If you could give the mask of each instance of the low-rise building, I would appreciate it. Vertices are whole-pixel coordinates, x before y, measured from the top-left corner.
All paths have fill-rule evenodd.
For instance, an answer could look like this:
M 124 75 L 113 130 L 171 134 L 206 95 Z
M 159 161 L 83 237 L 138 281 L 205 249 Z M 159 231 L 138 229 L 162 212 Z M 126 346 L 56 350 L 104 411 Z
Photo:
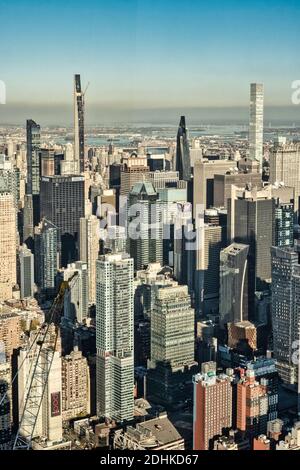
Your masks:
M 162 413 L 159 417 L 137 424 L 135 427 L 131 426 L 127 426 L 126 431 L 122 430 L 115 431 L 113 449 L 126 450 L 124 449 L 133 450 L 184 450 L 184 440 L 168 418 L 166 413 Z

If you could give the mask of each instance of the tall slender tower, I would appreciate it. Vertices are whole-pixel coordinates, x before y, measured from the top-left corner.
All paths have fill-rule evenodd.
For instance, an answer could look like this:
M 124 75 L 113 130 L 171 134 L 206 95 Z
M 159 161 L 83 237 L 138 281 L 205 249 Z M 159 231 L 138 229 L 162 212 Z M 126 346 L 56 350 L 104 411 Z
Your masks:
M 187 131 L 186 127 L 185 116 L 181 116 L 177 136 L 176 159 L 176 171 L 179 171 L 180 180 L 190 181 L 191 177 L 191 171 L 190 154 L 188 140 Z
M 81 88 L 81 79 L 79 74 L 74 75 L 74 121 L 75 143 L 75 160 L 77 163 L 79 172 L 81 173 L 85 170 L 84 147 L 84 95 Z
M 89 280 L 89 301 L 94 304 L 96 300 L 96 261 L 98 257 L 100 245 L 99 246 L 100 234 L 100 221 L 96 216 L 92 215 L 91 216 L 80 219 L 80 260 L 86 262 L 88 266 Z
M 133 418 L 134 410 L 134 362 L 133 347 L 134 325 L 134 298 L 133 285 L 134 271 L 133 260 L 126 253 L 107 254 L 99 258 L 96 263 L 97 274 L 96 297 L 96 336 L 97 358 L 97 410 L 98 416 L 102 416 L 122 422 Z
M 41 143 L 40 136 L 40 126 L 35 121 L 31 120 L 27 120 L 26 126 L 27 132 L 27 181 L 26 194 L 32 197 L 33 223 L 34 226 L 39 223 L 40 213 L 40 147 Z
M 250 117 L 249 136 L 249 140 L 250 158 L 253 160 L 259 160 L 262 169 L 263 153 L 263 127 L 264 105 L 264 88 L 263 84 L 252 83 L 250 86 Z

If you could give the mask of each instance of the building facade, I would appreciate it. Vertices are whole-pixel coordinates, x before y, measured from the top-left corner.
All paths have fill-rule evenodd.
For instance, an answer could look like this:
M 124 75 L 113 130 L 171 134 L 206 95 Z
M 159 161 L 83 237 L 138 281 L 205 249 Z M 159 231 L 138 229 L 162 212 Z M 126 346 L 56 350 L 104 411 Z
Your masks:
M 193 380 L 194 388 L 194 405 L 193 428 L 193 450 L 210 450 L 213 438 L 222 434 L 223 430 L 232 426 L 232 392 L 231 377 L 225 374 L 216 375 L 215 367 L 207 371 L 201 373 L 194 376 Z M 201 367 L 205 367 L 204 363 Z
M 90 414 L 90 379 L 89 368 L 87 360 L 76 347 L 69 355 L 62 357 L 62 417 L 64 421 L 80 417 L 83 417 Z
M 54 289 L 55 285 L 55 278 L 57 273 L 58 263 L 58 253 L 59 249 L 58 242 L 58 229 L 54 224 L 45 218 L 43 218 L 39 225 L 35 229 L 34 237 L 35 251 L 35 282 L 42 291 Z
M 95 216 L 91 215 L 91 216 L 84 218 L 80 218 L 80 260 L 86 262 L 88 266 L 89 288 L 89 302 L 95 305 L 96 299 L 96 261 L 98 258 L 99 251 L 100 229 L 100 223 L 99 219 Z
M 248 319 L 248 261 L 249 245 L 234 243 L 220 252 L 220 293 L 219 302 L 220 324 L 223 328 L 227 322 L 236 322 L 246 320 Z
M 24 244 L 19 251 L 19 258 L 20 280 L 20 288 L 21 298 L 23 299 L 27 297 L 33 297 L 34 293 L 34 256 L 30 249 L 27 248 Z
M 249 153 L 251 159 L 256 160 L 260 162 L 262 169 L 263 155 L 263 135 L 264 113 L 264 88 L 263 84 L 253 83 L 250 86 L 250 112 L 249 135 Z
M 277 368 L 280 376 L 285 383 L 293 384 L 298 381 L 297 373 L 298 367 L 298 362 L 297 358 L 299 335 L 300 309 L 300 273 L 299 254 L 291 248 L 273 247 L 271 251 L 272 257 L 272 284 L 271 288 L 272 294 L 272 319 L 274 350 L 274 356 L 277 362 Z
M 176 162 L 175 167 L 177 172 L 178 170 L 180 180 L 190 181 L 191 177 L 191 169 L 190 154 L 188 138 L 186 126 L 185 116 L 181 116 L 177 135 L 176 158 Z
M 127 223 L 128 235 L 128 245 L 130 254 L 134 260 L 135 268 L 137 270 L 143 269 L 144 266 L 154 262 L 158 262 L 162 264 L 163 260 L 163 238 L 162 205 L 159 196 L 151 183 L 137 183 L 133 188 L 129 195 L 128 202 Z
M 80 176 L 54 176 L 52 177 L 43 177 L 41 180 L 41 217 L 44 217 L 57 227 L 61 250 L 61 265 L 65 266 L 69 263 L 77 259 L 78 247 L 80 228 L 80 218 L 84 217 L 85 213 L 84 192 L 84 177 Z
M 7 300 L 12 298 L 13 287 L 15 286 L 17 278 L 17 266 L 16 262 L 17 258 L 16 243 L 16 215 L 14 197 L 12 193 L 6 192 L 0 192 L 0 300 Z
M 134 273 L 133 260 L 126 254 L 118 253 L 101 256 L 96 263 L 96 336 L 97 358 L 97 414 L 120 422 L 129 421 L 133 418 L 134 402 L 134 358 L 133 354 L 134 338 L 134 302 L 133 281 Z
M 84 134 L 84 95 L 81 88 L 81 78 L 79 74 L 74 75 L 74 126 L 75 138 L 74 153 L 75 160 L 79 173 L 85 172 Z

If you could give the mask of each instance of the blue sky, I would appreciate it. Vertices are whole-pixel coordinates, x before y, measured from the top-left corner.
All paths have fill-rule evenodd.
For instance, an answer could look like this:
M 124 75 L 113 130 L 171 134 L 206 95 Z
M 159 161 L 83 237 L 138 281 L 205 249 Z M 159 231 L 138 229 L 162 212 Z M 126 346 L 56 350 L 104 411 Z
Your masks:
M 84 83 L 90 82 L 87 98 L 87 102 L 113 108 L 136 108 L 218 106 L 243 106 L 248 103 L 249 83 L 255 81 L 266 83 L 266 105 L 289 105 L 291 98 L 291 82 L 300 78 L 300 1 L 288 1 L 188 0 L 94 0 L 60 2 L 56 0 L 6 1 L 0 0 L 1 33 L 0 50 L 0 79 L 6 81 L 8 102 L 15 104 L 30 103 L 40 105 L 67 104 L 71 99 L 73 73 L 81 73 Z

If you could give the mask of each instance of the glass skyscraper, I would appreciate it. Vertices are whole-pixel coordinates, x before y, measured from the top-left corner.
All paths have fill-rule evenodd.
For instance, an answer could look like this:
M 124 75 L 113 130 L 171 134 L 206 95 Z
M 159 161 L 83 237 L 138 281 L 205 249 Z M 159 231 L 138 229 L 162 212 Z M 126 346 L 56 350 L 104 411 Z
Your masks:
M 181 180 L 190 181 L 191 177 L 191 170 L 190 155 L 188 139 L 187 131 L 186 127 L 185 116 L 181 116 L 177 136 L 176 159 L 176 169 L 179 173 L 179 179 Z
M 75 159 L 77 163 L 80 174 L 85 170 L 84 142 L 84 95 L 81 88 L 81 80 L 80 75 L 76 74 L 74 78 L 74 108 L 75 146 Z
M 300 274 L 299 253 L 292 248 L 288 247 L 272 247 L 271 251 L 272 259 L 272 319 L 274 350 L 274 356 L 276 360 L 276 366 L 279 374 L 285 383 L 293 384 L 298 381 L 297 377 L 298 363 L 299 335 L 300 313 Z
M 41 144 L 40 131 L 40 126 L 35 121 L 31 120 L 27 120 L 26 126 L 27 134 L 27 179 L 26 194 L 32 196 L 33 218 L 33 226 L 37 225 L 39 223 L 40 215 L 40 148 Z
M 143 269 L 144 265 L 155 262 L 163 263 L 163 243 L 162 204 L 151 182 L 142 182 L 135 185 L 129 195 L 128 202 L 128 215 L 127 219 L 128 225 L 128 242 L 130 255 L 134 258 L 135 268 L 137 270 Z

